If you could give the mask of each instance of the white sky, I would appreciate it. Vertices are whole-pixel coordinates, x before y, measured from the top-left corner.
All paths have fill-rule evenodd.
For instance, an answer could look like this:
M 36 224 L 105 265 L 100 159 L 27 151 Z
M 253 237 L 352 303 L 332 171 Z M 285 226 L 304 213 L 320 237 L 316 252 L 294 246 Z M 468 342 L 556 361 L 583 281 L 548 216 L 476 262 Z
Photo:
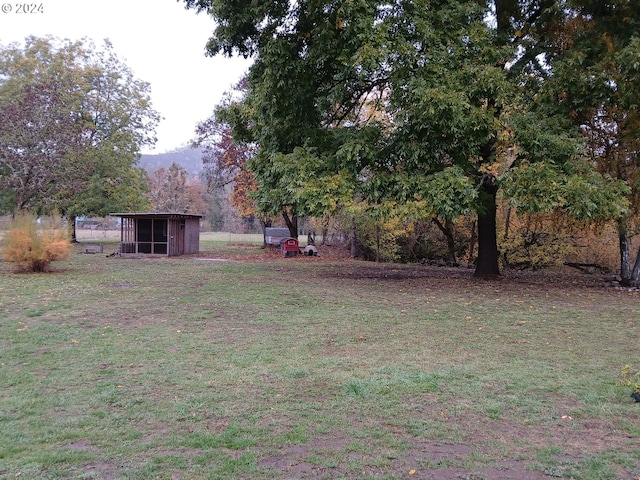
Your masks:
M 221 99 L 224 92 L 237 82 L 249 66 L 249 62 L 241 58 L 205 57 L 205 45 L 215 26 L 213 20 L 204 14 L 197 15 L 194 10 L 185 10 L 184 2 L 175 0 L 37 0 L 33 2 L 0 0 L 0 43 L 4 45 L 16 41 L 20 42 L 30 35 L 43 36 L 48 35 L 75 40 L 85 37 L 91 38 L 99 49 L 106 37 L 110 40 L 117 55 L 134 73 L 135 77 L 150 83 L 153 106 L 164 117 L 156 131 L 158 139 L 154 149 L 144 153 L 161 153 L 181 146 L 193 139 L 196 123 L 207 118 Z M 42 13 L 18 13 L 18 5 L 42 5 Z

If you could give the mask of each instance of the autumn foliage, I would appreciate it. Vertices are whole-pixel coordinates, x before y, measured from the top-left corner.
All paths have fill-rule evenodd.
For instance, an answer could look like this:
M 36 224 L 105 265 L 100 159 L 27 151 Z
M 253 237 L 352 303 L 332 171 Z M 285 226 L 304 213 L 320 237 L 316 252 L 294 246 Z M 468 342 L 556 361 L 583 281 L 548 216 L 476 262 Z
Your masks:
M 71 247 L 67 232 L 54 221 L 47 222 L 39 229 L 35 217 L 29 214 L 22 214 L 17 216 L 2 242 L 2 250 L 3 260 L 15 264 L 18 271 L 29 272 L 47 272 L 52 261 L 63 260 L 68 257 Z

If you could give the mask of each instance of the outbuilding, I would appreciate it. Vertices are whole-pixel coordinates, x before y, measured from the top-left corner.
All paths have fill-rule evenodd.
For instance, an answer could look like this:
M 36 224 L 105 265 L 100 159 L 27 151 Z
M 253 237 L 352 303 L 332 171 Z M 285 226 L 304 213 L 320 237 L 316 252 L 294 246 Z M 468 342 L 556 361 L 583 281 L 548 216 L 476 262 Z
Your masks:
M 111 216 L 120 217 L 120 223 L 121 235 L 119 252 L 121 256 L 175 256 L 198 253 L 199 249 L 200 223 L 202 215 L 194 214 L 164 212 L 162 213 L 112 213 Z

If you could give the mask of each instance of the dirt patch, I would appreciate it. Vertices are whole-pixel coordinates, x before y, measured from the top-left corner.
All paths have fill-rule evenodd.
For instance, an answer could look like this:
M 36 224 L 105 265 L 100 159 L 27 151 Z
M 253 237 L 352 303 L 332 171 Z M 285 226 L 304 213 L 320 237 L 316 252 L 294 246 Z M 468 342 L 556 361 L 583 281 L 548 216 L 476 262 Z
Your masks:
M 315 455 L 322 454 L 322 456 L 329 454 L 340 457 L 351 442 L 349 439 L 339 437 L 327 436 L 321 436 L 310 440 L 303 445 L 293 445 L 272 454 L 265 454 L 261 456 L 258 465 L 262 468 L 275 470 L 279 472 L 278 478 L 316 478 L 324 471 L 329 470 L 335 471 L 335 467 L 328 467 L 315 464 L 313 462 Z M 287 476 L 282 477 L 282 473 Z
M 412 478 L 426 479 L 431 480 L 455 480 L 459 479 L 472 480 L 536 480 L 550 479 L 550 477 L 543 472 L 530 470 L 521 462 L 512 461 L 504 463 L 498 467 L 467 470 L 460 467 L 450 467 L 438 468 L 416 471 Z
M 121 478 L 122 468 L 114 463 L 105 461 L 96 461 L 83 465 L 83 472 L 79 478 L 98 478 L 102 480 L 113 480 Z
M 474 278 L 474 269 L 466 266 L 451 267 L 426 264 L 394 264 L 390 263 L 380 264 L 350 258 L 348 251 L 343 248 L 319 246 L 320 256 L 308 257 L 303 255 L 287 258 L 285 265 L 281 267 L 285 273 L 287 269 L 286 262 L 296 266 L 301 262 L 311 265 L 309 272 L 324 277 L 334 277 L 355 280 L 379 280 L 394 281 L 426 279 L 469 282 L 480 286 L 495 285 L 497 289 L 510 285 L 534 286 L 538 289 L 595 288 L 605 289 L 605 277 L 600 274 L 587 274 L 568 267 L 556 270 L 532 271 L 503 270 L 501 276 L 487 280 Z M 203 259 L 228 260 L 258 262 L 284 260 L 278 248 L 269 248 L 263 249 L 250 246 L 239 252 L 227 253 L 223 252 L 215 253 L 202 252 L 194 257 Z
M 374 457 L 367 461 L 367 453 L 348 451 L 347 447 L 351 442 L 346 439 L 324 437 L 313 440 L 302 446 L 292 446 L 276 454 L 263 454 L 258 463 L 261 468 L 270 469 L 278 472 L 278 478 L 317 478 L 321 477 L 358 479 L 364 476 L 384 476 L 394 471 L 394 477 L 443 480 L 462 479 L 481 479 L 504 480 L 510 479 L 533 480 L 541 480 L 550 478 L 544 472 L 533 469 L 531 465 L 523 461 L 511 460 L 501 462 L 497 466 L 472 468 L 461 466 L 466 462 L 473 462 L 472 457 L 477 456 L 477 452 L 467 444 L 451 444 L 421 443 L 413 445 L 402 458 L 391 459 L 388 466 L 379 466 L 380 459 Z M 328 451 L 336 460 L 332 466 L 312 464 L 314 454 L 327 455 Z M 363 471 L 351 472 L 348 467 L 350 460 L 356 460 L 360 464 L 364 464 Z
M 326 272 L 327 276 L 335 276 L 341 278 L 356 280 L 387 280 L 391 281 L 404 280 L 418 280 L 455 281 L 484 286 L 495 286 L 495 288 L 504 288 L 510 285 L 534 286 L 538 289 L 595 288 L 604 289 L 604 278 L 599 275 L 591 275 L 568 271 L 525 272 L 523 271 L 505 270 L 500 277 L 488 280 L 473 278 L 474 270 L 466 267 L 439 267 L 428 265 L 415 264 L 403 265 L 377 265 L 355 260 L 331 265 L 331 270 Z

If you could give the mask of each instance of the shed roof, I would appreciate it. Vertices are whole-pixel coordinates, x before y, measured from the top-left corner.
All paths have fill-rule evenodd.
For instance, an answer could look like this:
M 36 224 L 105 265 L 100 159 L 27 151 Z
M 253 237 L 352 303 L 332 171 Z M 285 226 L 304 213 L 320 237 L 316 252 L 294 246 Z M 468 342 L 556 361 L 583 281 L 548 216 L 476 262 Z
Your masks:
M 125 218 L 147 218 L 151 217 L 168 218 L 201 218 L 204 216 L 201 214 L 195 214 L 172 212 L 134 212 L 132 213 L 111 213 L 110 216 L 116 216 Z

